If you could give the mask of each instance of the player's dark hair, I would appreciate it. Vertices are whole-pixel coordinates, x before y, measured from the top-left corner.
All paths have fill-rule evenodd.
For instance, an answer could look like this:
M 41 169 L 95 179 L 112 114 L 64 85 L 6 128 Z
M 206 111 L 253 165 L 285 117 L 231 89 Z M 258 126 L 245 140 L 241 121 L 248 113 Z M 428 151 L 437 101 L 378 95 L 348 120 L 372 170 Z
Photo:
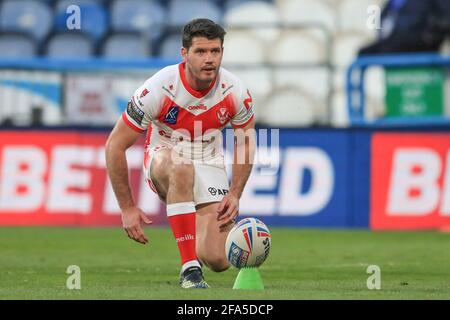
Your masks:
M 216 39 L 220 39 L 223 46 L 224 39 L 226 32 L 222 27 L 211 20 L 207 19 L 194 19 L 184 26 L 183 33 L 182 44 L 184 48 L 189 49 L 192 45 L 192 41 L 194 37 L 204 37 L 210 40 Z

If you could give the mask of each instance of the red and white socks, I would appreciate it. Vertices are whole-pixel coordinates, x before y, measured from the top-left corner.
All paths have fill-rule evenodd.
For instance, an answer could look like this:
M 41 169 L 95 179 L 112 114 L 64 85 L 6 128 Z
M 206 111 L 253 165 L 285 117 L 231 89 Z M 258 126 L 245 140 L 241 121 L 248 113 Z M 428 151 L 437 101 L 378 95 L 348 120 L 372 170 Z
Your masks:
M 196 254 L 196 211 L 194 202 L 183 202 L 181 203 L 167 204 L 167 215 L 174 236 L 178 246 L 181 258 L 182 268 L 181 272 L 183 273 L 187 268 L 195 266 L 201 267 Z

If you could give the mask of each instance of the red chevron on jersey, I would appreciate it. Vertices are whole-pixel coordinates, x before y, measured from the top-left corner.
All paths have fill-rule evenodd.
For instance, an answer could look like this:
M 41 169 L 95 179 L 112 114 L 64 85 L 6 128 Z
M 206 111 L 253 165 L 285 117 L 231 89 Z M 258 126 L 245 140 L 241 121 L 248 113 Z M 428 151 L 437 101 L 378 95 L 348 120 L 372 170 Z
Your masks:
M 181 146 L 183 153 L 194 158 L 192 159 L 203 158 L 207 153 L 208 157 L 223 157 L 222 150 L 222 142 L 216 136 L 229 122 L 235 128 L 242 128 L 252 121 L 254 112 L 252 98 L 250 92 L 245 88 L 240 80 L 226 69 L 220 68 L 217 78 L 213 81 L 207 89 L 198 91 L 190 87 L 185 75 L 185 63 L 166 67 L 158 72 L 137 89 L 131 100 L 135 102 L 130 109 L 125 111 L 123 115 L 124 122 L 134 130 L 140 133 L 148 129 L 146 142 L 148 151 L 156 147 L 162 145 L 169 147 L 180 146 L 180 140 L 173 138 L 174 131 L 187 133 L 180 138 L 188 136 Z M 188 145 L 194 139 L 198 139 L 201 134 L 202 150 L 191 152 L 192 146 Z
M 204 134 L 207 130 L 220 129 L 229 122 L 234 115 L 235 109 L 234 99 L 231 93 L 229 95 L 215 105 L 209 108 L 208 112 L 204 112 L 197 115 L 194 114 L 187 109 L 177 105 L 174 101 L 167 97 L 164 100 L 162 109 L 159 118 L 158 117 L 159 122 L 164 123 L 173 130 L 183 129 L 189 131 L 191 138 L 198 138 L 194 136 L 194 131 L 195 121 L 201 122 L 202 129 L 201 134 Z M 179 109 L 176 123 L 169 123 L 165 120 L 170 111 L 173 107 L 178 107 Z M 220 114 L 220 119 L 218 114 Z

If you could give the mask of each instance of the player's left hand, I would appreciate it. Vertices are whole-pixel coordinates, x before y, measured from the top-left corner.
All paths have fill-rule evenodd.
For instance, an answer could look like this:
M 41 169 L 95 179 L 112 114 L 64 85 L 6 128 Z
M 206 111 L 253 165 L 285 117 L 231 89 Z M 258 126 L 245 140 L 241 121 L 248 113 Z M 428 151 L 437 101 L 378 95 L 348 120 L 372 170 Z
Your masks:
M 222 200 L 217 210 L 218 214 L 218 221 L 220 221 L 219 228 L 222 230 L 234 223 L 239 213 L 239 200 L 238 196 L 232 193 L 228 193 Z

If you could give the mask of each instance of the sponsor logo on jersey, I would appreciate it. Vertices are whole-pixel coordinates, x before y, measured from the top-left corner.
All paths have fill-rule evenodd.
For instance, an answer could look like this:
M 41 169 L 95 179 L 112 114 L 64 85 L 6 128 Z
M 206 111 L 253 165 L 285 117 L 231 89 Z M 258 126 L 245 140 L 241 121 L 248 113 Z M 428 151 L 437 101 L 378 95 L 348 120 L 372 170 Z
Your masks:
M 206 106 L 202 104 L 201 105 L 191 106 L 188 107 L 188 110 L 207 110 L 207 106 Z
M 217 117 L 219 121 L 222 125 L 226 123 L 231 117 L 227 109 L 227 108 L 222 107 L 224 108 L 220 108 L 216 113 Z
M 142 111 L 135 103 L 133 98 L 131 101 L 129 101 L 126 111 L 130 118 L 132 118 L 137 124 L 141 125 L 144 115 L 144 111 Z
M 142 92 L 140 96 L 140 98 L 142 98 L 146 96 L 149 92 L 149 91 L 146 87 Z
M 174 106 L 170 108 L 165 117 L 164 122 L 170 124 L 176 124 L 179 112 L 179 108 L 178 106 Z

